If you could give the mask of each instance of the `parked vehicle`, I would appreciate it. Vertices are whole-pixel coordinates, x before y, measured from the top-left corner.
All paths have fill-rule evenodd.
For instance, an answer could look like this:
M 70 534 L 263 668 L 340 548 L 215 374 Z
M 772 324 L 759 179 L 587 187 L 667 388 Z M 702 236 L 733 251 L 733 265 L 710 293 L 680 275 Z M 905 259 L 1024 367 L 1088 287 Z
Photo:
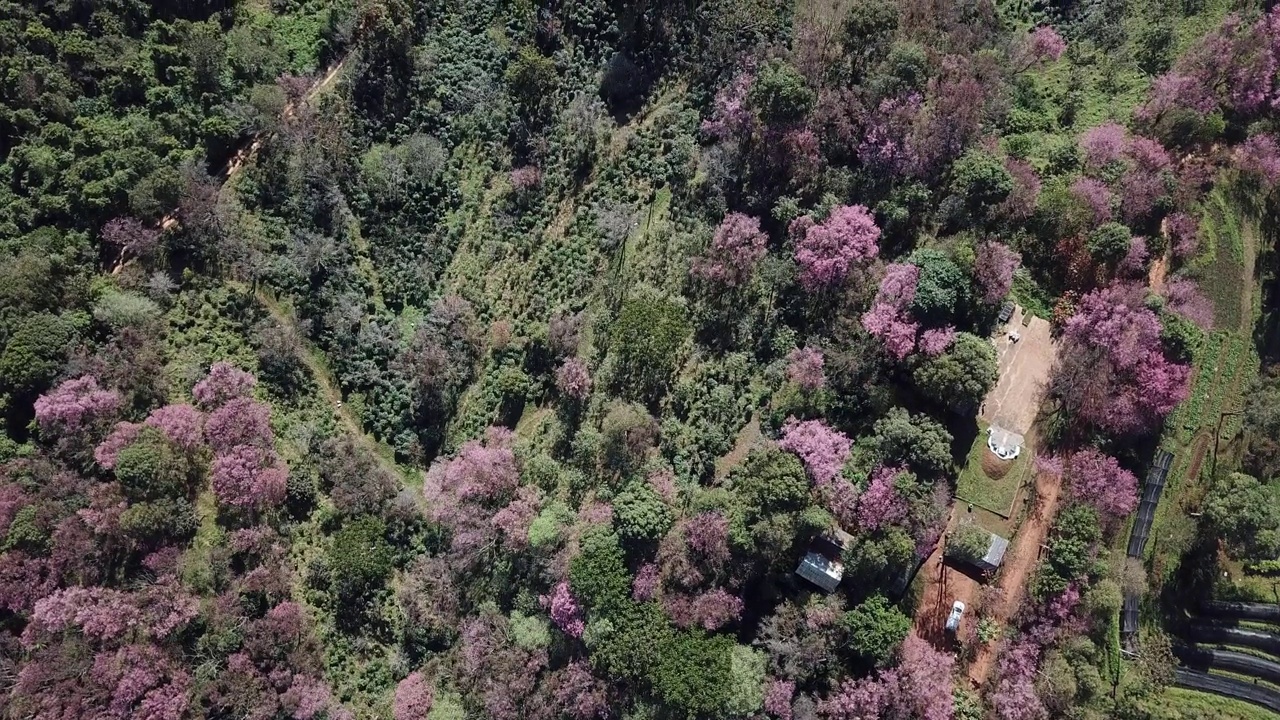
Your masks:
M 953 604 L 949 615 L 947 619 L 945 627 L 948 632 L 957 632 L 964 612 L 966 607 L 962 601 L 956 600 Z

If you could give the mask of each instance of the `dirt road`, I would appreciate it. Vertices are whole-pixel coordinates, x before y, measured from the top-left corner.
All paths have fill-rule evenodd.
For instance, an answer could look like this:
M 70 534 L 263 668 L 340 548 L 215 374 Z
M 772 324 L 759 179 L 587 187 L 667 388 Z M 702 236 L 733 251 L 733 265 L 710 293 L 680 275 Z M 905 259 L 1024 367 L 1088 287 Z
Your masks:
M 997 585 L 1000 590 L 998 605 L 987 609 L 986 615 L 1006 625 L 1016 613 L 1025 595 L 1027 583 L 1039 559 L 1040 548 L 1046 539 L 1058 506 L 1061 488 L 1061 477 L 1052 473 L 1039 473 L 1036 479 L 1036 498 L 1031 511 L 1021 525 L 1003 562 Z M 981 687 L 989 677 L 996 658 L 996 644 L 990 643 L 981 647 L 969 668 L 969 678 L 974 687 Z

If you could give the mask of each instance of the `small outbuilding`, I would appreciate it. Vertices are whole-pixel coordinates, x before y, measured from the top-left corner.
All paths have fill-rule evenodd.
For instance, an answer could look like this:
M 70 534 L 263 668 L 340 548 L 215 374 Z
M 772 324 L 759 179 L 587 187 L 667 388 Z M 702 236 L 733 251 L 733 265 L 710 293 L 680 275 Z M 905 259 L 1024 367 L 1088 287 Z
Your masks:
M 797 567 L 796 574 L 828 593 L 834 591 L 842 580 L 844 567 L 841 558 L 844 550 L 854 538 L 839 528 L 820 536 L 813 541 Z
M 1017 458 L 1026 439 L 1022 435 L 992 424 L 988 429 L 988 438 L 987 445 L 990 451 L 1002 460 L 1010 461 Z
M 986 574 L 994 573 L 1000 566 L 1007 551 L 1009 543 L 1008 539 L 997 535 L 976 524 L 967 522 L 961 524 L 948 533 L 944 547 L 944 555 L 952 560 L 971 565 Z

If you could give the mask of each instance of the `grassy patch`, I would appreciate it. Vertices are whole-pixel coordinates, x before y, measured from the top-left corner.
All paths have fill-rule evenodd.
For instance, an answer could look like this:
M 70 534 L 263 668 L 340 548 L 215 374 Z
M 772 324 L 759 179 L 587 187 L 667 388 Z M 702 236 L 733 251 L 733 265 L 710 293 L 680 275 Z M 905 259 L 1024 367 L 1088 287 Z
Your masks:
M 1249 224 L 1244 224 L 1238 205 L 1230 200 L 1226 189 L 1218 187 L 1206 196 L 1201 221 L 1202 253 L 1191 263 L 1202 288 L 1214 304 L 1216 327 L 1231 329 L 1240 328 L 1243 319 L 1241 295 L 1241 285 L 1245 264 L 1245 248 L 1244 233 L 1257 231 Z
M 967 457 L 967 461 L 958 478 L 956 495 L 959 499 L 995 513 L 1006 519 L 1011 515 L 1018 490 L 1028 477 L 1030 469 L 1030 450 L 1027 446 L 1016 460 L 1005 463 L 1007 470 L 999 477 L 994 477 L 984 467 L 983 458 L 991 453 L 987 447 L 986 424 L 980 422 L 978 435 Z

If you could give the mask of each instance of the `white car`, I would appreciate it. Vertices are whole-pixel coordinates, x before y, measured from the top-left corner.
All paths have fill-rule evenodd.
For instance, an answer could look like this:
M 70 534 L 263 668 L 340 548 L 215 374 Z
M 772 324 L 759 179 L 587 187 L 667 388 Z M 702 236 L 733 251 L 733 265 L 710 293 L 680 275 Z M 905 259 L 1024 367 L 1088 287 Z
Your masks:
M 951 611 L 947 619 L 945 627 L 947 631 L 952 632 L 957 631 L 966 607 L 962 601 L 957 600 L 953 603 Z

